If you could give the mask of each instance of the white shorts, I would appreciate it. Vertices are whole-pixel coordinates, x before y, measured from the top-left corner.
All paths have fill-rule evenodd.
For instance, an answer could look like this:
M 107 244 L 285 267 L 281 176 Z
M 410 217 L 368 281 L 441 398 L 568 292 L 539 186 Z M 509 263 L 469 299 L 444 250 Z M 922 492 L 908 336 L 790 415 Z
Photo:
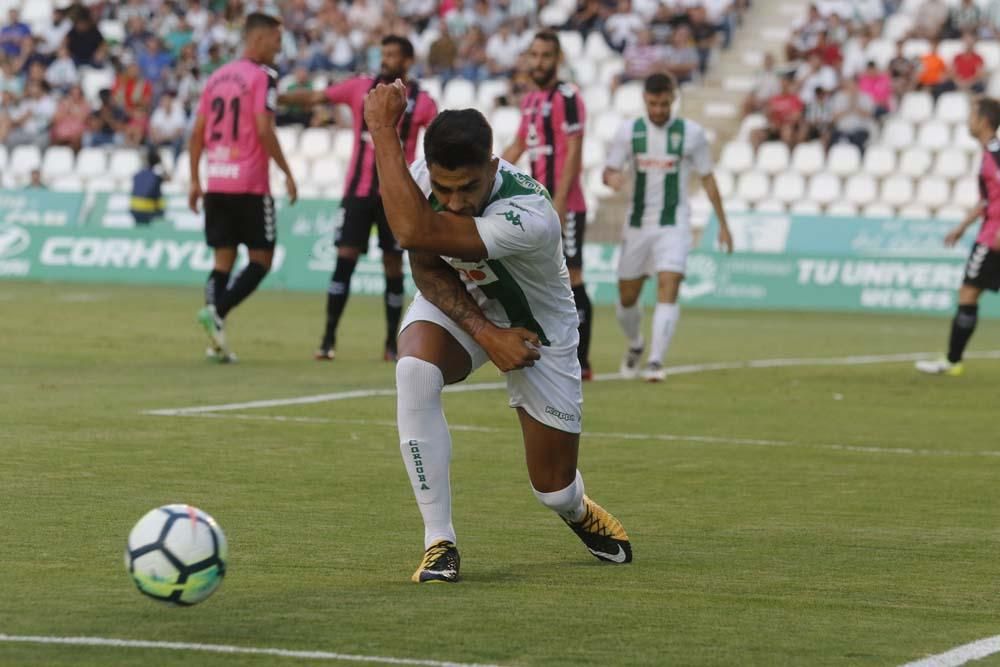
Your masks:
M 582 389 L 580 375 L 581 371 L 575 347 L 558 349 L 547 345 L 540 350 L 541 357 L 534 366 L 505 373 L 510 407 L 521 407 L 536 421 L 558 430 L 571 433 L 580 433 L 582 429 Z M 489 362 L 489 357 L 481 347 L 451 319 L 418 293 L 407 310 L 400 331 L 416 321 L 425 321 L 437 324 L 450 333 L 470 355 L 473 371 Z
M 621 249 L 619 256 L 617 272 L 619 280 L 631 280 L 664 272 L 685 273 L 688 256 L 692 245 L 692 233 L 690 227 L 686 225 L 655 227 L 636 227 L 626 226 L 623 231 Z

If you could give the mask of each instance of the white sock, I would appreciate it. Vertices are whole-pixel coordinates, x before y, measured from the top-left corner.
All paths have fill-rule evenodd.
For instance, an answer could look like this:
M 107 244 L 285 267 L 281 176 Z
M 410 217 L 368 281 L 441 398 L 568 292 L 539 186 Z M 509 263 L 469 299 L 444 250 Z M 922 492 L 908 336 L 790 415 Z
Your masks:
M 638 302 L 634 303 L 631 307 L 625 307 L 618 301 L 616 309 L 618 321 L 626 337 L 631 348 L 639 348 L 643 346 L 641 331 L 642 310 Z
M 532 487 L 536 497 L 541 503 L 567 520 L 576 522 L 582 519 L 585 513 L 585 508 L 583 500 L 584 492 L 584 484 L 580 473 L 577 469 L 574 481 L 568 486 L 563 489 L 548 493 L 539 491 Z
M 662 363 L 679 319 L 679 308 L 678 304 L 657 303 L 654 310 L 651 338 L 651 344 L 648 362 Z
M 443 539 L 455 542 L 456 538 L 452 522 L 449 471 L 452 442 L 442 407 L 441 394 L 444 384 L 442 373 L 436 365 L 414 357 L 404 357 L 396 364 L 397 418 L 401 452 L 425 526 L 425 548 Z

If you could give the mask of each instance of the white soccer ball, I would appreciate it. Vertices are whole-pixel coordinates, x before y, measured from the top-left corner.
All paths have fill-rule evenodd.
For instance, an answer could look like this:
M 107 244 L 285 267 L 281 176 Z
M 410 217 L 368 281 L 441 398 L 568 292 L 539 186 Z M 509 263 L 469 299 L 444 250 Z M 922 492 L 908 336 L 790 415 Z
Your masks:
M 181 504 L 173 504 L 157 508 L 144 515 L 130 532 L 125 553 L 125 566 L 140 592 L 156 600 L 183 605 L 197 604 L 210 596 L 221 583 L 226 571 L 228 552 L 226 538 L 216 521 L 208 514 L 192 506 Z

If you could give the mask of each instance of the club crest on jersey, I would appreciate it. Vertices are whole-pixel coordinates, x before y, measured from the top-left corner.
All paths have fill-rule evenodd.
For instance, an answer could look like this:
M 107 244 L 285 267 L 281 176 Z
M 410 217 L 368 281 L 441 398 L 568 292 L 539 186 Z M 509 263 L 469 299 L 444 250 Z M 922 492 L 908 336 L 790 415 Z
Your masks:
M 475 283 L 478 285 L 487 285 L 498 281 L 498 277 L 486 262 L 466 262 L 461 260 L 453 259 L 449 263 L 467 280 Z
M 671 132 L 668 136 L 669 136 L 669 142 L 671 150 L 676 151 L 680 145 L 682 138 L 679 134 Z

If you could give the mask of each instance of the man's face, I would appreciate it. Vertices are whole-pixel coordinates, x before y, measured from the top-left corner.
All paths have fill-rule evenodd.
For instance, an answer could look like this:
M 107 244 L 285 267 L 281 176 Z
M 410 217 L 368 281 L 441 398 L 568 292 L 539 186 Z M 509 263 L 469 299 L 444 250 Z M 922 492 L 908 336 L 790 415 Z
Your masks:
M 498 164 L 498 160 L 494 158 L 482 165 L 466 166 L 453 170 L 449 170 L 438 164 L 429 164 L 429 170 L 432 193 L 445 210 L 459 215 L 474 216 L 482 212 L 491 193 Z
M 674 92 L 648 93 L 644 92 L 644 99 L 648 115 L 651 121 L 657 125 L 663 125 L 669 120 L 674 99 Z
M 977 105 L 974 105 L 970 112 L 968 123 L 968 132 L 974 137 L 978 137 L 983 127 L 983 120 L 979 113 Z
M 256 30 L 250 35 L 248 40 L 254 48 L 262 62 L 266 64 L 273 64 L 274 60 L 281 49 L 282 31 L 280 26 L 273 27 L 263 27 Z
M 528 51 L 528 62 L 532 79 L 538 87 L 545 87 L 555 79 L 559 58 L 555 45 L 548 41 L 535 38 Z
M 399 45 L 390 43 L 382 46 L 381 53 L 380 78 L 386 81 L 392 81 L 405 78 L 412 61 L 404 56 Z

